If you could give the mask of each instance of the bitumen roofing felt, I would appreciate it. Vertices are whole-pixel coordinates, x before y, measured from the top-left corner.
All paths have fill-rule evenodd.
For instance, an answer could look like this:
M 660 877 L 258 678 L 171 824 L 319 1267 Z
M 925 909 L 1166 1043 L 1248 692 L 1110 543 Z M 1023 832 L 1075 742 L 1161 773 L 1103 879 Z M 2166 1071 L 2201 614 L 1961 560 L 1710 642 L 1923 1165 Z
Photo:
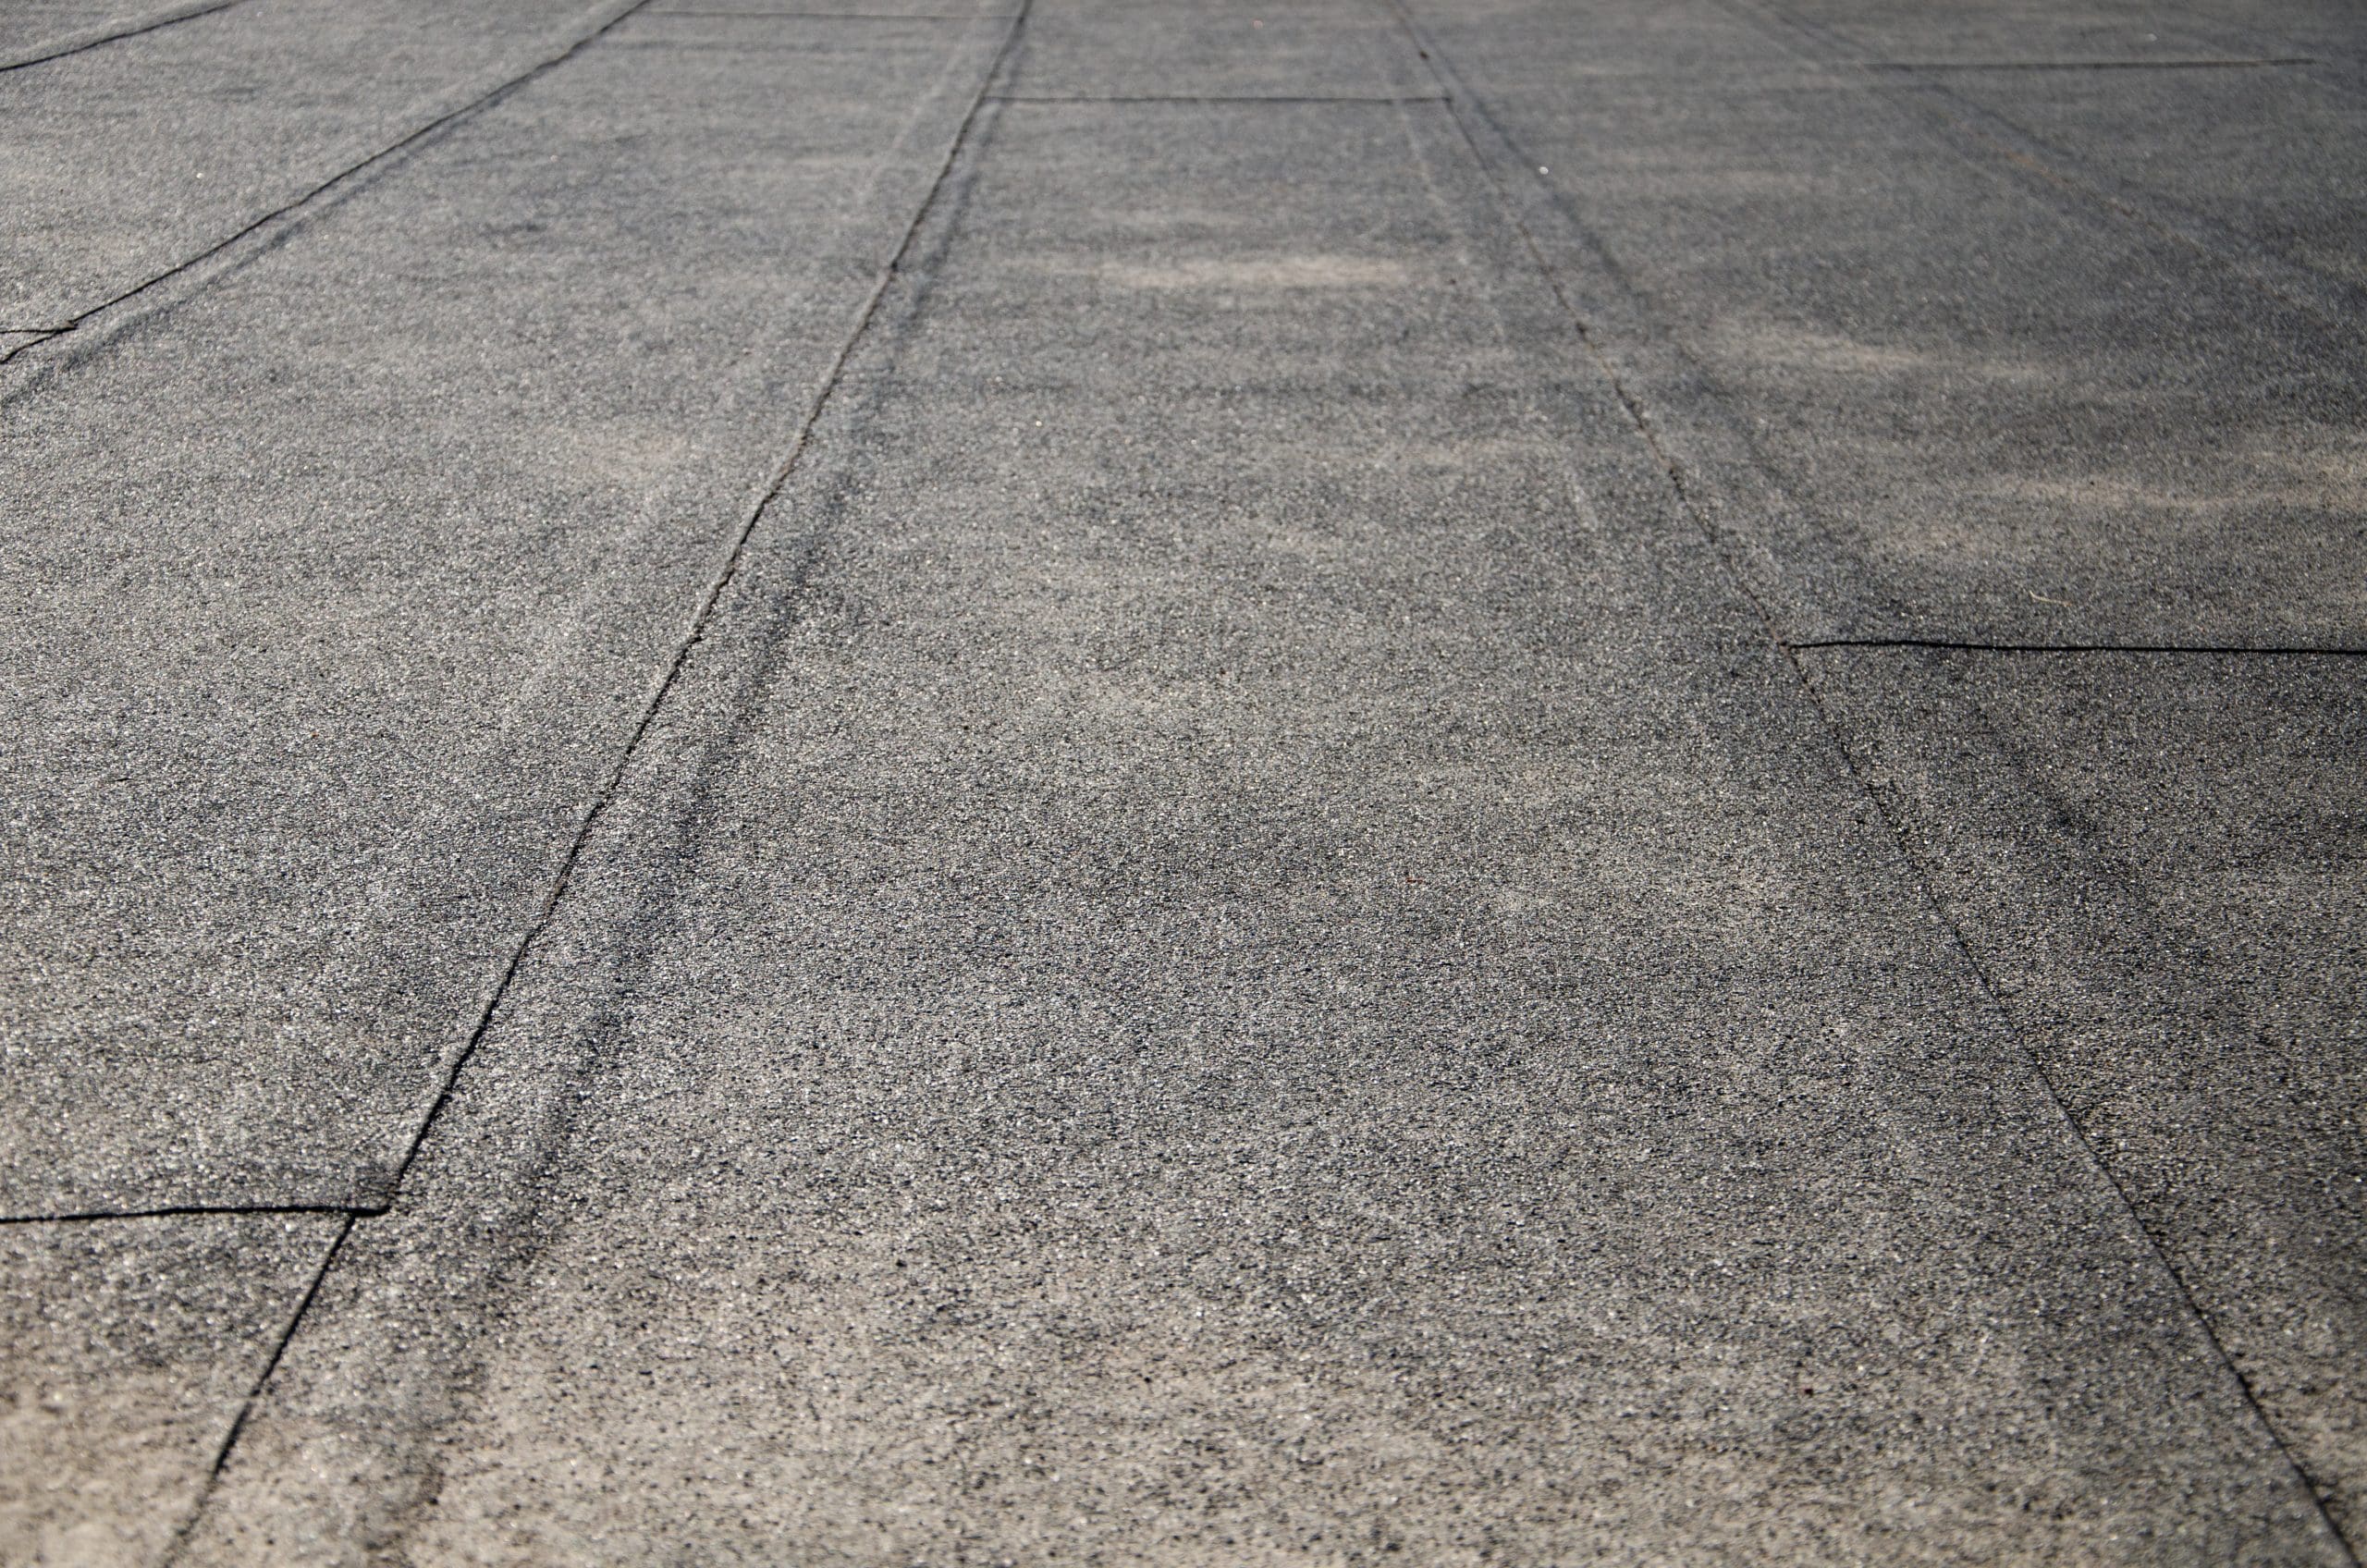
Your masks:
M 252 0 L 139 10 L 59 0 L 0 13 L 0 1562 L 2353 1562 L 2367 1535 L 2367 490 L 2362 492 L 2367 21 L 2298 0 L 1910 5 L 1876 0 Z

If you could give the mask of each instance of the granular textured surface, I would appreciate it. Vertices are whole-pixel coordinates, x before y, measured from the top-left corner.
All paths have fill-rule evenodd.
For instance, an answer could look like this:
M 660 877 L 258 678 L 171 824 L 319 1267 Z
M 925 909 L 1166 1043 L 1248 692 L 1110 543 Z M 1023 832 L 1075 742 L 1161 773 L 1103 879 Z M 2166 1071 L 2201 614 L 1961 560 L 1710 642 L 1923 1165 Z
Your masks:
M 2354 1563 L 2367 1538 L 2367 494 L 2361 487 L 2367 25 L 2298 3 L 1913 6 L 1871 0 L 1017 0 L 35 6 L 0 24 L 0 162 L 26 174 L 0 225 L 0 1030 L 1 1563 Z

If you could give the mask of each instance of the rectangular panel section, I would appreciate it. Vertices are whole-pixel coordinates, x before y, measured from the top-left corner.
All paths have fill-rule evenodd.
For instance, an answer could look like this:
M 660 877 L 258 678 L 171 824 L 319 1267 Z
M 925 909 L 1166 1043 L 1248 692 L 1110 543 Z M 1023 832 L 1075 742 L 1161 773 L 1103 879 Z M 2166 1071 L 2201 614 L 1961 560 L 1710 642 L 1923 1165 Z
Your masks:
M 187 0 L 14 0 L 0 11 L 0 66 L 38 57 L 55 48 L 67 47 L 107 32 L 139 27 L 145 21 L 171 17 L 190 7 Z
M 129 1564 L 156 1562 L 195 1503 L 237 1415 L 286 1330 L 343 1221 L 324 1216 L 203 1216 L 0 1227 L 0 1561 L 14 1564 Z
M 784 457 L 809 400 L 937 170 L 1004 24 L 778 24 L 794 52 L 601 43 L 451 134 L 265 256 L 62 370 L 14 402 L 1 468 L 0 580 L 11 600 L 0 629 L 13 720 L 0 734 L 0 937 L 12 960 L 0 1010 L 9 1093 L 0 1124 L 0 1212 L 220 1201 L 372 1201 L 461 1046 L 742 521 Z
M 2042 1047 L 2088 1134 L 2168 1251 L 2270 1415 L 2354 1528 L 2367 1527 L 2367 700 L 2359 659 L 1992 655 L 1851 651 L 1809 655 L 1819 682 L 1971 943 Z
M 9 195 L 0 228 L 0 328 L 57 327 L 200 253 L 579 36 L 610 7 L 578 0 L 245 0 L 240 6 L 0 76 L 0 168 Z
M 1578 11 L 1540 4 L 1417 7 L 1474 103 L 1469 114 L 1637 397 L 1795 638 L 1913 637 L 2018 643 L 2367 646 L 2367 532 L 2360 528 L 2367 424 L 2358 321 L 2283 289 L 2242 255 L 2090 187 L 1975 115 L 1944 115 L 1920 87 L 1844 67 L 1861 52 L 1785 25 L 1773 7 L 1613 0 Z M 2221 85 L 2208 91 L 2232 120 L 2184 104 L 2183 135 L 2208 142 L 2189 159 L 2174 137 L 2147 145 L 2154 163 L 2232 171 L 2255 159 L 2305 179 L 2350 157 L 2293 132 L 2275 97 Z M 2075 77 L 2018 90 L 2075 94 L 2103 120 L 2125 85 L 2093 89 Z M 2356 181 L 2333 181 L 2316 207 L 2357 210 Z M 2166 190 L 2203 175 L 2146 175 Z
M 2118 1538 L 2190 1562 L 2339 1562 L 2341 1555 L 2183 1300 L 1919 897 L 1796 679 L 1577 345 L 1438 105 L 1021 104 L 986 122 L 684 681 L 394 1214 L 367 1227 L 232 1469 L 193 1562 L 382 1519 L 412 1558 L 759 1559 L 785 1539 L 816 1561 L 1409 1562 L 1784 1562 L 2080 1561 Z
M 638 15 L 655 18 L 671 16 L 716 18 L 791 18 L 869 19 L 964 18 L 1014 16 L 1022 9 L 1019 0 L 655 0 Z
M 1020 95 L 1100 97 L 1163 96 L 1381 96 L 1435 92 L 1388 7 L 1357 0 L 1185 0 L 1177 4 L 1142 5 L 1131 0 L 1038 0 L 1032 7 L 1007 90 Z
M 2241 266 L 2265 257 L 2320 282 L 2306 299 L 2355 313 L 2367 307 L 2367 93 L 2340 90 L 2297 67 L 2276 67 L 2074 72 L 1932 72 L 1949 94 L 2030 136 L 2060 167 L 2201 240 Z M 2345 499 L 2355 511 L 2361 503 L 2355 492 Z

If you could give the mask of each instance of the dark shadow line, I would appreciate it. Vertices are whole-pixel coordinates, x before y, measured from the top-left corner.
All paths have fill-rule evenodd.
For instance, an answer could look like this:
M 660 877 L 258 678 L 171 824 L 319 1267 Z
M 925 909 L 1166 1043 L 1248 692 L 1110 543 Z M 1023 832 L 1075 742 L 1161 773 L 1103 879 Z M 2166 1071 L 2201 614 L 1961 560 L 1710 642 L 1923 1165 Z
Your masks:
M 122 305 L 221 254 L 260 230 L 296 213 L 337 187 L 450 125 L 491 104 L 569 60 L 652 2 L 648 0 L 633 0 L 595 29 L 572 41 L 564 48 L 476 97 L 417 127 L 392 142 L 329 176 L 293 199 L 255 218 L 229 235 L 111 298 L 73 315 L 41 343 L 72 332 L 92 319 Z
M 589 839 L 621 787 L 623 776 L 696 647 L 703 641 L 719 601 L 735 579 L 756 525 L 781 493 L 835 391 L 854 349 L 868 329 L 975 125 L 986 93 L 1024 24 L 1024 11 L 1014 16 L 927 189 L 820 383 L 820 387 L 768 484 L 746 515 L 680 643 L 563 856 L 536 918 L 520 938 L 465 1045 L 448 1068 L 435 1097 L 411 1134 L 407 1148 L 386 1182 L 388 1207 L 437 1119 L 452 1100 L 459 1078 L 481 1045 L 533 943 L 550 925 Z M 163 1558 L 168 1563 L 178 1557 L 210 1505 L 239 1439 L 359 1218 L 383 1209 L 346 1211 L 346 1219 L 219 1447 L 202 1488 Z
M 1859 68 L 1871 71 L 1910 73 L 1953 71 L 1986 72 L 2227 69 L 2307 66 L 2318 63 L 2312 56 L 2280 57 L 2013 62 L 2009 61 L 1909 61 L 1904 62 L 1880 61 L 1859 62 Z
M 2248 259 L 2244 251 L 2259 248 L 2198 214 L 2182 212 L 2176 202 L 2143 191 L 2089 165 L 2076 153 L 2049 144 L 2004 116 L 1934 79 L 1916 88 L 1925 114 L 1963 138 L 1986 146 L 2006 163 L 2082 202 L 2194 251 L 2272 299 L 2340 331 L 2349 325 L 2354 300 L 2319 300 L 2300 297 L 2275 274 L 2300 272 L 2312 280 L 2301 291 L 2326 285 L 2339 294 L 2355 296 L 2359 291 L 2310 266 L 2271 256 Z M 1793 13 L 1786 0 L 1725 0 L 1726 7 L 1773 34 L 1779 27 L 1809 43 L 1778 43 L 1813 67 L 1865 71 L 1882 63 L 1866 60 L 1827 25 Z M 1915 80 L 1911 72 L 1894 73 L 1903 80 Z M 1938 105 L 1940 98 L 1955 104 L 1955 110 Z
M 740 38 L 635 35 L 617 38 L 610 46 L 619 50 L 691 54 L 703 52 L 783 55 L 818 55 L 828 47 L 817 41 L 779 38 L 753 39 Z
M 301 1214 L 340 1215 L 350 1218 L 373 1217 L 386 1212 L 385 1207 L 324 1203 L 255 1204 L 218 1204 L 196 1203 L 137 1208 L 85 1210 L 49 1214 L 0 1214 L 0 1226 L 29 1226 L 47 1224 L 80 1224 L 183 1217 L 295 1215 Z
M 2367 656 L 2367 647 L 2331 645 L 2277 645 L 2089 643 L 2018 643 L 1915 638 L 1834 638 L 1784 642 L 1787 648 L 1802 651 L 1835 649 L 1921 649 L 1937 651 L 2007 654 L 2113 655 L 2120 654 L 2151 655 L 2337 657 Z
M 784 21 L 828 20 L 877 21 L 977 22 L 1012 20 L 1015 13 L 981 12 L 973 14 L 919 13 L 808 12 L 723 9 L 668 9 L 649 11 L 642 19 L 646 23 L 679 18 L 748 19 Z
M 1802 646 L 1784 643 L 1773 613 L 1733 558 L 1730 545 L 1684 477 L 1683 470 L 1655 435 L 1637 396 L 1619 374 L 1561 281 L 1544 244 L 1521 214 L 1458 104 L 1452 116 L 1512 227 L 1525 244 L 1582 345 L 1609 382 L 1641 439 L 1663 471 L 1677 506 L 1697 529 L 1786 663 L 1847 773 L 1889 834 L 1904 865 L 1911 869 L 1927 904 L 1953 938 L 1961 958 L 2023 1054 L 2034 1083 L 2141 1242 L 2162 1269 L 2262 1431 L 2287 1466 L 2331 1543 L 2354 1568 L 2361 1568 L 2359 1553 L 2336 1520 L 2316 1480 L 2266 1410 L 2165 1243 L 2072 1110 L 2044 1058 L 2005 1003 L 2006 990 L 1983 962 L 1964 925 L 1938 894 L 1903 825 L 1858 764 L 1838 721 L 1821 697 L 1799 656 Z M 1401 26 L 1452 102 L 1463 95 L 1459 77 L 1416 21 L 1406 0 L 1388 0 Z
M 1002 94 L 988 101 L 1006 104 L 1391 104 L 1445 102 L 1443 95 L 1179 94 L 1111 94 L 1106 95 Z
M 177 7 L 117 31 L 92 36 L 71 36 L 67 42 L 33 44 L 30 48 L 37 52 L 0 60 L 0 74 L 77 55 L 112 43 L 143 35 L 229 8 L 244 0 L 201 0 L 196 4 Z
M 858 312 L 854 323 L 824 372 L 818 391 L 765 489 L 739 525 L 721 565 L 697 606 L 689 624 L 563 854 L 537 913 L 515 945 L 463 1047 L 447 1069 L 436 1094 L 386 1181 L 387 1201 L 391 1204 L 431 1129 L 450 1102 L 459 1078 L 480 1047 L 528 954 L 556 916 L 584 849 L 620 790 L 625 774 L 698 645 L 703 642 L 719 602 L 736 578 L 756 526 L 784 489 L 836 389 L 857 344 L 869 328 L 968 139 L 995 75 L 1024 22 L 1024 11 L 1010 18 L 1011 24 L 919 204 Z
M 355 1217 L 349 1215 L 321 1258 L 311 1280 L 288 1318 L 223 1439 L 199 1493 L 159 1561 L 169 1563 L 178 1559 L 204 1513 L 244 1428 L 277 1369 L 300 1324 L 353 1231 Z
M 71 330 L 69 326 L 46 329 L 11 329 L 25 331 L 26 340 L 0 352 L 0 365 L 5 365 L 20 354 Z

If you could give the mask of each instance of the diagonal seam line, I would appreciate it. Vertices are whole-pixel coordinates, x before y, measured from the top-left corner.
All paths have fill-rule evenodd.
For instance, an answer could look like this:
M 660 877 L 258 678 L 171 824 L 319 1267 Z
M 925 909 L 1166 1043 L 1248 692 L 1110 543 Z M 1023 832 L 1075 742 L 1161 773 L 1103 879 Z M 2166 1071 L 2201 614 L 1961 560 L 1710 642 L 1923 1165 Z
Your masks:
M 2178 58 L 2152 60 L 1993 61 L 1858 61 L 1859 68 L 1870 71 L 1915 73 L 1955 71 L 1981 72 L 2227 69 L 2308 66 L 2318 62 L 2312 56 L 2266 56 L 2245 58 Z
M 1440 95 L 1326 94 L 998 94 L 991 97 L 992 102 L 1024 104 L 1387 104 L 1443 102 Z
M 2053 148 L 1938 80 L 1915 80 L 1928 73 L 1912 69 L 1890 73 L 1913 85 L 1910 91 L 1925 116 L 1987 147 L 2006 163 L 2080 200 L 2197 253 L 2271 298 L 2338 329 L 2348 325 L 2349 313 L 2341 303 L 2299 298 L 2288 286 L 2222 243 L 2192 232 L 2173 219 L 2195 217 L 2155 197 L 2151 211 L 2145 199 L 2083 167 L 2077 156 Z M 1823 57 L 1795 43 L 1784 47 L 1813 64 L 1880 75 L 1880 62 L 1850 57 L 1850 46 L 1823 25 L 1793 13 L 1783 0 L 1723 0 L 1727 8 L 1767 27 L 1767 18 L 1823 51 Z M 2298 272 L 2324 284 L 2336 282 L 2305 264 L 2281 263 L 2287 275 Z M 2284 57 L 2260 64 L 2312 65 L 2315 59 Z M 1958 106 L 1955 111 L 1936 102 L 1943 97 Z M 1765 16 L 1748 18 L 1754 7 Z
M 159 1562 L 168 1564 L 178 1558 L 202 1516 L 239 1439 L 301 1323 L 353 1231 L 357 1217 L 348 1214 L 325 1250 L 308 1285 L 288 1317 L 220 1443 L 198 1496 L 176 1530 Z
M 1935 116 L 1959 129 L 1967 138 L 1989 146 L 2000 158 L 2069 193 L 2117 215 L 2231 272 L 2264 294 L 2295 310 L 2337 326 L 2343 325 L 2324 306 L 2300 297 L 2244 263 L 2243 259 L 2225 252 L 2071 168 L 2062 168 L 1957 114 L 1937 109 Z M 1938 83 L 1922 88 L 1918 95 L 1944 94 L 1979 115 L 1981 107 Z
M 478 112 L 574 57 L 652 1 L 628 0 L 594 28 L 573 39 L 566 46 L 473 98 L 421 124 L 393 141 L 334 173 L 285 203 L 255 218 L 226 237 L 107 300 L 70 316 L 39 343 L 54 340 L 217 257 L 271 225 L 292 219 L 325 195 L 433 135 Z M 1 405 L 21 395 L 34 384 L 29 383 L 0 398 Z M 0 364 L 34 345 L 26 344 L 0 360 Z
M 116 30 L 62 35 L 28 46 L 17 55 L 0 58 L 0 74 L 70 56 L 113 43 L 143 35 L 233 7 L 244 0 L 196 0 L 150 16 Z
M 131 1208 L 94 1209 L 49 1213 L 23 1213 L 0 1215 L 0 1227 L 96 1223 L 185 1217 L 234 1216 L 263 1216 L 313 1214 L 343 1215 L 351 1218 L 370 1217 L 386 1212 L 383 1207 L 317 1203 L 199 1203 Z
M 2293 644 L 2289 645 L 2117 643 L 2107 642 L 2064 643 L 1942 639 L 1868 637 L 1787 641 L 1783 645 L 1797 651 L 1862 649 L 1919 649 L 1937 651 L 2027 655 L 2114 655 L 2291 657 L 2367 657 L 2367 648 L 2336 644 Z
M 2199 1328 L 2275 1452 L 2283 1460 L 2332 1544 L 2354 1568 L 2359 1568 L 2360 1556 L 2333 1515 L 2318 1482 L 2262 1403 L 2251 1381 L 2238 1365 L 2162 1239 L 2076 1117 L 2028 1032 L 2014 1022 L 2005 1000 L 2006 989 L 1980 955 L 1953 907 L 1941 898 L 1904 827 L 1850 752 L 1836 720 L 1802 668 L 1797 650 L 1784 643 L 1776 639 L 1849 773 L 1887 829 L 1906 864 L 1915 867 L 1927 901 L 1947 930 L 1959 951 L 2023 1052 L 2037 1084 L 2166 1275 L 2194 1324 Z
M 385 1207 L 350 1210 L 224 1438 L 200 1494 L 165 1556 L 166 1563 L 178 1557 L 211 1502 L 238 1442 L 359 1219 L 385 1212 L 438 1116 L 450 1101 L 459 1077 L 484 1039 L 498 1007 L 534 941 L 549 925 L 591 834 L 618 792 L 625 771 L 697 645 L 703 641 L 717 606 L 739 570 L 754 528 L 786 484 L 831 398 L 854 349 L 867 331 L 966 142 L 983 103 L 1025 19 L 1024 5 L 1004 33 L 927 189 L 830 364 L 787 453 L 737 532 L 727 557 L 567 851 L 537 917 L 517 944 L 466 1045 L 448 1068 L 438 1094 L 414 1132 L 402 1159 L 390 1177 Z
M 1025 17 L 1016 12 L 928 187 L 886 264 L 879 269 L 850 330 L 824 371 L 817 391 L 782 459 L 738 527 L 717 573 L 710 582 L 628 737 L 584 814 L 533 918 L 515 945 L 465 1044 L 447 1070 L 435 1096 L 386 1182 L 389 1207 L 433 1126 L 449 1102 L 459 1078 L 484 1039 L 503 1000 L 533 947 L 553 921 L 584 849 L 619 791 L 624 776 L 696 648 L 704 641 L 720 600 L 738 575 L 755 528 L 782 492 L 834 394 L 853 351 L 870 326 L 965 144 L 991 84 Z
M 64 335 L 72 329 L 70 325 L 66 326 L 33 329 L 9 329 L 26 332 L 28 340 L 0 353 L 0 365 L 5 365 L 21 353 L 40 344 Z M 0 402 L 6 402 L 6 398 L 0 398 Z
M 2317 1484 L 2268 1415 L 2159 1238 L 2072 1113 L 2039 1052 L 2005 1009 L 1999 983 L 1979 958 L 1956 915 L 1938 899 L 1899 822 L 1866 778 L 1775 619 L 1732 560 L 1725 538 L 1696 503 L 1679 466 L 1656 437 L 1638 402 L 1596 342 L 1584 316 L 1570 300 L 1541 243 L 1521 215 L 1468 126 L 1460 103 L 1460 82 L 1434 44 L 1416 23 L 1404 0 L 1385 1 L 1445 92 L 1451 115 L 1513 228 L 1518 233 L 1587 351 L 1607 378 L 1639 435 L 1662 468 L 1680 506 L 1718 557 L 1737 590 L 1757 612 L 1772 642 L 1784 657 L 1858 790 L 1884 823 L 1907 864 L 1916 867 L 1926 900 L 1948 930 L 1965 961 L 2022 1050 L 2035 1082 L 2169 1280 L 2276 1453 L 2287 1467 L 2329 1540 L 2349 1563 L 2360 1568 L 2361 1558 L 2333 1517 Z
M 668 8 L 651 12 L 644 20 L 653 22 L 680 18 L 719 19 L 759 19 L 784 22 L 820 21 L 886 21 L 977 22 L 1009 19 L 1015 13 L 886 13 L 831 11 L 804 12 L 743 9 L 700 9 Z

